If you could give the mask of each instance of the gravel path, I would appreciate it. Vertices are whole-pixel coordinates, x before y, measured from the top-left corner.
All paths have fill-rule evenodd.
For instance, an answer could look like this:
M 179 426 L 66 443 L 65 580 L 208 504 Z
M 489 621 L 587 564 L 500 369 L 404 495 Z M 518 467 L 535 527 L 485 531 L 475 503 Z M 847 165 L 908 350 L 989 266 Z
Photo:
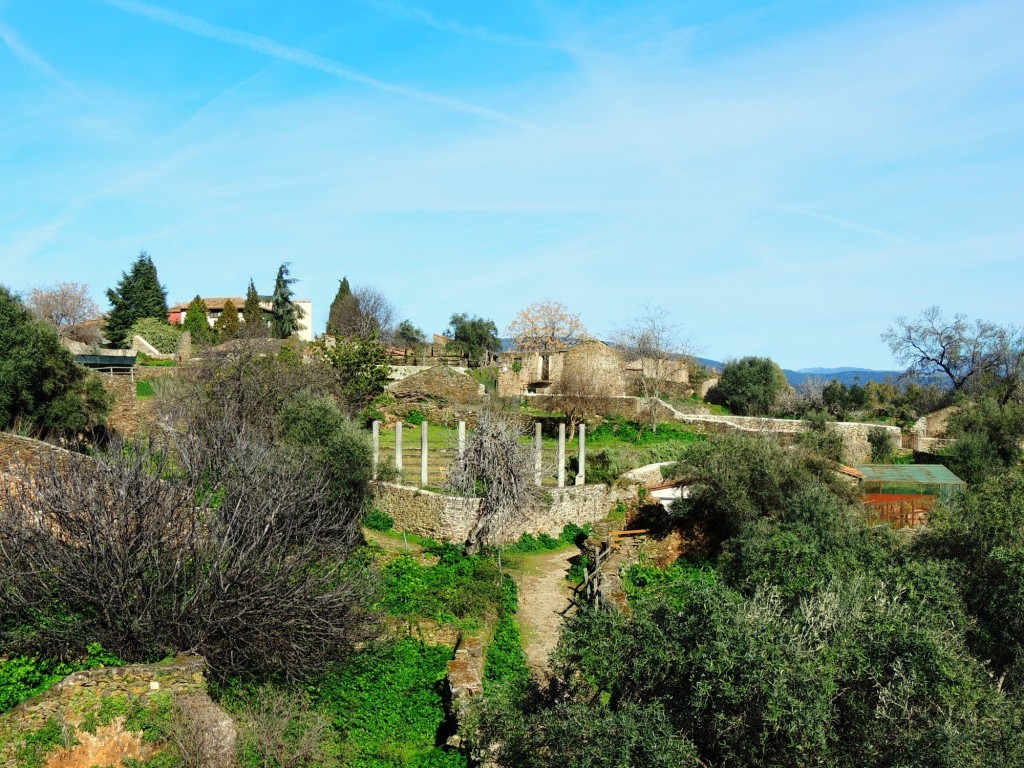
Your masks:
M 567 548 L 559 551 L 519 557 L 510 571 L 519 588 L 519 608 L 517 618 L 523 637 L 524 648 L 531 673 L 535 679 L 542 681 L 548 677 L 549 672 L 548 659 L 557 644 L 564 621 L 562 614 L 571 604 L 572 587 L 565 579 L 570 559 L 580 553 L 574 548 Z

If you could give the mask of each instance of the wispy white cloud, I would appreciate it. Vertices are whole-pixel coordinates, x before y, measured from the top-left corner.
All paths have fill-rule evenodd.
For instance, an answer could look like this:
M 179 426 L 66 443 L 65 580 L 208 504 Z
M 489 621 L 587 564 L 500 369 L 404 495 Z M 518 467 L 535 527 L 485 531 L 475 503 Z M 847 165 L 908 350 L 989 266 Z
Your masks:
M 900 236 L 884 230 L 867 225 L 807 209 L 781 203 L 778 207 L 782 210 L 831 224 L 838 227 L 868 234 L 889 242 L 912 247 L 912 242 Z
M 280 43 L 266 37 L 216 25 L 197 18 L 133 0 L 99 0 L 99 2 L 189 33 L 248 49 L 276 59 L 385 92 L 496 122 L 541 132 L 540 127 L 509 114 L 438 93 L 387 82 L 366 75 L 333 60 L 305 50 Z
M 481 26 L 470 26 L 453 19 L 441 18 L 422 8 L 404 4 L 390 0 L 367 0 L 371 6 L 394 16 L 414 21 L 435 29 L 463 37 L 467 37 L 487 42 L 520 47 L 556 50 L 564 50 L 554 43 L 535 40 L 521 36 L 497 33 Z
M 62 75 L 47 61 L 26 44 L 15 31 L 0 20 L 0 38 L 15 57 L 24 64 L 57 83 L 80 100 L 87 100 L 85 96 L 69 81 Z

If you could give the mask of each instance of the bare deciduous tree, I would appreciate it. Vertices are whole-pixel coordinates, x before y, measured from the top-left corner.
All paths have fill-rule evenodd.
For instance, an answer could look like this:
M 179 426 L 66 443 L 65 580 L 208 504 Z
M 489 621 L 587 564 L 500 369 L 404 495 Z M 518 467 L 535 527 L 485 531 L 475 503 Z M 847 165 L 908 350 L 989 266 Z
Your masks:
M 396 308 L 379 289 L 371 286 L 361 286 L 335 302 L 332 306 L 328 325 L 333 334 L 346 338 L 365 338 L 376 336 L 387 343 L 394 335 L 397 312 Z
M 621 381 L 621 373 L 616 365 L 614 370 L 603 364 L 604 360 L 595 360 L 586 356 L 578 356 L 570 353 L 565 355 L 561 377 L 555 387 L 555 394 L 559 395 L 558 406 L 565 414 L 569 424 L 569 439 L 573 440 L 578 425 L 585 420 L 587 416 L 601 411 L 595 406 L 598 400 L 615 393 L 617 380 Z
M 681 366 L 685 366 L 687 358 L 691 356 L 691 343 L 683 337 L 679 326 L 671 321 L 668 311 L 664 308 L 644 305 L 636 317 L 615 329 L 613 339 L 628 361 L 635 363 L 638 370 L 638 382 L 642 392 L 649 404 L 649 416 L 653 432 L 657 427 L 657 401 L 660 397 L 665 383 Z
M 937 305 L 924 310 L 916 321 L 901 316 L 881 336 L 898 362 L 907 365 L 907 374 L 925 376 L 940 375 L 946 377 L 957 392 L 977 387 L 995 387 L 999 392 L 999 400 L 1004 403 L 1017 395 L 1024 372 L 1024 334 L 1015 326 L 1002 326 L 983 320 L 970 321 L 959 313 L 948 320 Z
M 75 335 L 76 327 L 85 321 L 96 318 L 100 315 L 100 309 L 89 295 L 89 286 L 80 282 L 69 281 L 31 289 L 27 303 L 35 317 L 53 326 L 62 337 Z
M 512 338 L 516 349 L 524 351 L 546 351 L 571 346 L 587 337 L 587 331 L 577 314 L 570 313 L 563 303 L 547 299 L 533 304 L 519 312 L 505 332 Z
M 464 452 L 454 460 L 447 472 L 447 486 L 458 495 L 480 498 L 479 515 L 465 542 L 468 553 L 475 553 L 486 543 L 493 541 L 516 520 L 529 511 L 540 499 L 539 489 L 535 484 L 534 458 L 529 446 L 521 441 L 522 433 L 517 422 L 512 418 L 487 409 L 481 413 L 477 428 L 469 434 Z

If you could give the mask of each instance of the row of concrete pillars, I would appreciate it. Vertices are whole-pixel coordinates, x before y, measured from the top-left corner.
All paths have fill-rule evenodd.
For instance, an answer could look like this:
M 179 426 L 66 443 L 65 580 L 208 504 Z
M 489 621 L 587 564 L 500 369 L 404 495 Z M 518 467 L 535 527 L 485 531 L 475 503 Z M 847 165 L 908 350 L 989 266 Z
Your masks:
M 420 426 L 420 454 L 419 458 L 420 486 L 429 486 L 429 425 L 427 421 L 423 421 Z M 566 478 L 566 426 L 564 422 L 558 424 L 558 438 L 556 462 L 557 466 L 557 487 L 564 487 Z M 536 422 L 534 426 L 533 448 L 536 485 L 541 485 L 543 481 L 543 462 L 542 423 Z M 586 426 L 580 423 L 577 428 L 578 446 L 578 469 L 575 480 L 576 485 L 585 485 L 586 435 Z M 404 471 L 403 456 L 403 424 L 400 420 L 395 426 L 395 451 L 394 466 L 400 472 Z M 372 425 L 373 466 L 375 475 L 380 459 L 380 420 L 374 420 Z M 466 442 L 466 425 L 464 421 L 459 421 L 457 429 L 457 450 L 460 457 L 464 451 Z

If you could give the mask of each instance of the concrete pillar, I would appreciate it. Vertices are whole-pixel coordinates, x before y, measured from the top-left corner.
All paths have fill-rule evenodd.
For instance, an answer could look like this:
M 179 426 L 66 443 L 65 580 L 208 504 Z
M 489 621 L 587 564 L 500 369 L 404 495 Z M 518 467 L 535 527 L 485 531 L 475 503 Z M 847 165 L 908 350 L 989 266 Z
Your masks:
M 466 425 L 464 421 L 458 421 L 458 456 L 462 457 L 465 451 L 466 439 Z
M 585 480 L 586 443 L 586 425 L 582 423 L 578 425 L 578 470 L 575 481 L 575 485 L 585 485 Z
M 379 461 L 380 436 L 379 432 L 380 428 L 380 421 L 375 419 L 372 423 L 372 467 L 374 476 L 376 475 L 376 471 Z
M 400 419 L 396 424 L 395 437 L 395 468 L 401 473 L 403 466 L 403 423 Z
M 560 488 L 564 487 L 565 483 L 566 439 L 565 422 L 559 423 L 558 436 L 557 465 L 557 486 Z
M 420 472 L 420 483 L 423 488 L 429 484 L 428 444 L 429 425 L 427 421 L 423 421 L 420 426 L 421 432 L 421 449 Z
M 542 424 L 539 422 L 535 422 L 534 437 L 535 483 L 539 486 L 542 484 L 542 456 L 543 452 L 542 439 Z

